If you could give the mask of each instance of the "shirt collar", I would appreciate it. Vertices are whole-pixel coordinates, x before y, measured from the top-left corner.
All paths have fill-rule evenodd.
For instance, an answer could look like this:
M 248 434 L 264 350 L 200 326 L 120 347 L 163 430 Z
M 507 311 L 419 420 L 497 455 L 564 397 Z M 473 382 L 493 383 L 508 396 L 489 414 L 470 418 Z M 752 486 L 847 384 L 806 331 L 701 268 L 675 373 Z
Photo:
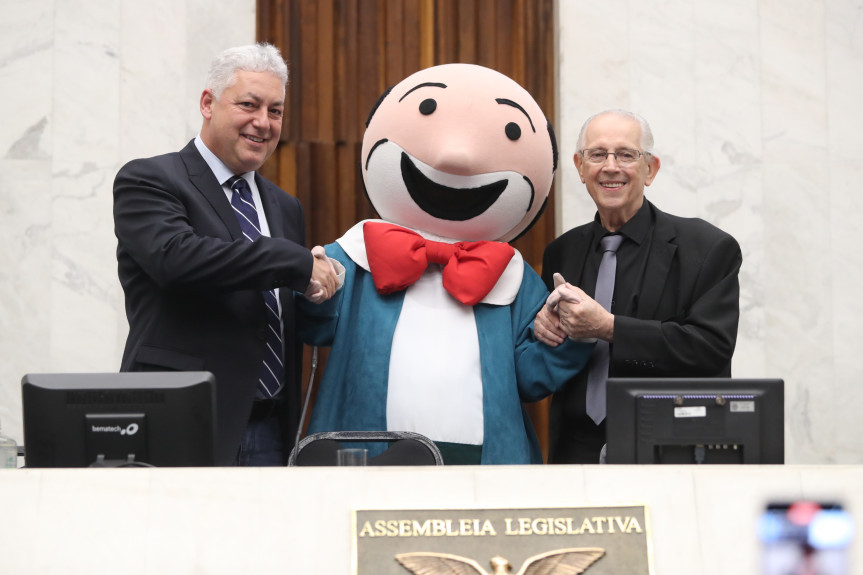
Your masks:
M 205 161 L 217 179 L 220 184 L 224 185 L 235 174 L 204 144 L 199 133 L 194 140 L 195 145 Z M 240 175 L 250 184 L 255 172 L 251 171 Z
M 640 245 L 645 241 L 648 236 L 653 220 L 649 202 L 645 199 L 642 205 L 633 217 L 626 222 L 617 233 L 623 235 L 628 239 Z M 602 237 L 611 233 L 602 226 L 598 212 L 595 215 L 593 226 L 593 241 L 595 246 L 599 246 L 599 242 Z

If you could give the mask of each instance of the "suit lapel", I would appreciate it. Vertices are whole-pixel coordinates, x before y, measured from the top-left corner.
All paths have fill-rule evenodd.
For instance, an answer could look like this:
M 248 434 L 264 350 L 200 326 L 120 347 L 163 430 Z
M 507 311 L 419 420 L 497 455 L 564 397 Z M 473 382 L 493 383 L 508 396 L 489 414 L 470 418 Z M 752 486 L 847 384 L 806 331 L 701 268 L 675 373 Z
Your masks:
M 276 194 L 284 192 L 269 183 L 271 182 L 264 179 L 256 172 L 255 178 L 271 237 L 285 237 L 285 227 L 282 215 Z
M 664 213 L 654 207 L 656 218 L 654 235 L 648 257 L 647 266 L 643 283 L 644 288 L 639 301 L 636 317 L 643 319 L 650 319 L 654 317 L 667 281 L 672 262 L 678 246 L 672 241 L 676 238 L 676 230 L 671 222 Z
M 231 239 L 239 239 L 243 237 L 242 232 L 233 209 L 230 204 L 221 185 L 197 149 L 193 140 L 179 152 L 186 166 L 190 181 L 210 204 L 229 232 Z
M 571 256 L 561 263 L 561 273 L 566 281 L 574 285 L 578 285 L 588 293 L 592 293 L 594 286 L 586 289 L 587 286 L 581 286 L 583 279 L 583 272 L 586 260 L 591 249 L 592 226 L 588 225 L 583 228 L 578 236 L 573 239 L 570 245 L 573 248 Z

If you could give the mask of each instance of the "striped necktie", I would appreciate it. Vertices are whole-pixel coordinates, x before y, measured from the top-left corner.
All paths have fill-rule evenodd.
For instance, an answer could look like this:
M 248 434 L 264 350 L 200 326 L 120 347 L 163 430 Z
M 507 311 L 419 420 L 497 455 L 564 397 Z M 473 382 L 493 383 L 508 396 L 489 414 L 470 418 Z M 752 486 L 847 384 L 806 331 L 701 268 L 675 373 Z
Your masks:
M 281 388 L 284 380 L 284 368 L 283 364 L 284 352 L 278 303 L 274 290 L 266 290 L 262 292 L 266 308 L 267 322 L 267 334 L 266 341 L 267 347 L 259 377 L 259 388 L 264 397 L 270 398 L 275 396 Z M 254 241 L 261 236 L 259 219 L 248 183 L 240 176 L 234 176 L 225 183 L 233 190 L 231 202 L 244 236 L 250 242 Z

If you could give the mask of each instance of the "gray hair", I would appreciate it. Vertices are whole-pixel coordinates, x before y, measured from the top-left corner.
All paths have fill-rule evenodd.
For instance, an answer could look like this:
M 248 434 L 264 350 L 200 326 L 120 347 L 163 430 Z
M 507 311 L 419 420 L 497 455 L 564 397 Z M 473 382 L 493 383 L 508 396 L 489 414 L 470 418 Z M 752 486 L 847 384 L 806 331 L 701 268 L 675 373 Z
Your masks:
M 288 78 L 288 68 L 278 48 L 268 43 L 255 44 L 237 47 L 227 49 L 214 59 L 210 67 L 207 77 L 205 87 L 213 93 L 215 100 L 219 99 L 223 91 L 235 83 L 237 71 L 268 72 L 279 78 L 283 86 L 287 84 Z
M 614 115 L 635 120 L 639 125 L 641 129 L 641 140 L 640 144 L 643 151 L 651 155 L 656 155 L 654 149 L 654 140 L 651 128 L 646 120 L 641 116 L 628 110 L 618 109 L 609 109 L 593 115 L 586 120 L 582 126 L 577 139 L 576 149 L 580 152 L 584 147 L 586 139 L 586 131 L 588 126 L 595 118 L 605 115 Z

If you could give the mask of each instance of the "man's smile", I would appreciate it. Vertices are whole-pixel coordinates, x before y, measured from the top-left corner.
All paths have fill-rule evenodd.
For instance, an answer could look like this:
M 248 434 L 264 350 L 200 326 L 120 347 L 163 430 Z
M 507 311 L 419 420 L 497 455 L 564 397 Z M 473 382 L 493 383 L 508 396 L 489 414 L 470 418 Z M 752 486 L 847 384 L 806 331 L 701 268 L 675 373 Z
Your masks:
M 618 189 L 622 187 L 626 184 L 625 182 L 613 181 L 607 181 L 605 182 L 599 182 L 600 186 L 606 189 L 612 189 L 610 190 Z

